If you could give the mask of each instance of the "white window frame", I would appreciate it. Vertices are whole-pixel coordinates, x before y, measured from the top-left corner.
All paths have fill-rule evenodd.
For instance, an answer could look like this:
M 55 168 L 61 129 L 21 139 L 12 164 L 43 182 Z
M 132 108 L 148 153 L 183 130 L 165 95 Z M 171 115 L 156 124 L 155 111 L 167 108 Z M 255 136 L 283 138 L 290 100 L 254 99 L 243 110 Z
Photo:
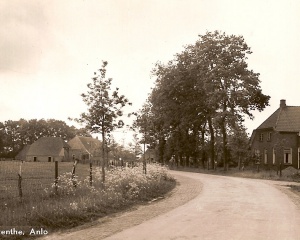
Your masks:
M 264 149 L 264 163 L 267 164 L 268 162 L 268 154 L 267 149 Z
M 267 137 L 267 141 L 271 141 L 271 138 L 272 132 L 268 132 Z
M 284 159 L 283 160 L 284 164 L 292 164 L 292 148 L 285 148 L 284 151 L 284 157 L 283 155 Z
M 274 166 L 276 162 L 276 155 L 274 147 L 273 149 L 273 162 Z

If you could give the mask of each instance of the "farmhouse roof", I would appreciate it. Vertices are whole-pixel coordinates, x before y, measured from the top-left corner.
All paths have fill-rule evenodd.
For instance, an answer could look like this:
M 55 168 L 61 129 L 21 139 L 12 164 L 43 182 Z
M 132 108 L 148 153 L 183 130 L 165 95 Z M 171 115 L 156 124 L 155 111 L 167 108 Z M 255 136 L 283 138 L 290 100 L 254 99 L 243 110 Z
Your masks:
M 25 160 L 26 158 L 27 153 L 31 145 L 25 145 L 21 151 L 16 155 L 15 159 L 20 160 Z
M 59 156 L 63 148 L 70 148 L 70 147 L 62 138 L 58 137 L 43 137 L 39 139 L 31 145 L 27 153 L 27 155 L 34 155 L 39 156 L 43 155 L 54 156 Z
M 91 153 L 95 151 L 99 151 L 99 150 L 101 146 L 101 141 L 100 141 L 97 139 L 90 137 L 75 136 L 73 139 L 71 139 L 68 143 L 72 149 L 77 149 Z
M 281 100 L 280 105 L 280 107 L 268 118 L 256 129 L 259 129 L 272 128 L 277 131 L 298 132 L 300 131 L 300 106 L 287 106 L 285 102 L 285 100 Z

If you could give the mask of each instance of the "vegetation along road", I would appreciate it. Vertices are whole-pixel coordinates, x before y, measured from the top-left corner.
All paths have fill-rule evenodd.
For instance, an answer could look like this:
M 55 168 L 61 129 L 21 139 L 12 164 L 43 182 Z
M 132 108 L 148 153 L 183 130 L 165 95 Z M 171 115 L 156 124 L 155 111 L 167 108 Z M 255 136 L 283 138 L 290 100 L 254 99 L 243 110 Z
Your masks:
M 146 239 L 231 239 L 241 239 L 245 240 L 250 239 L 281 239 L 286 239 L 290 240 L 299 239 L 300 233 L 300 212 L 297 206 L 290 197 L 280 190 L 285 183 L 280 182 L 220 176 L 195 173 L 177 172 L 173 172 L 180 183 L 177 189 L 167 198 L 159 201 L 155 204 L 151 204 L 141 207 L 134 211 L 123 213 L 120 216 L 112 218 L 88 228 L 79 230 L 75 232 L 54 237 L 61 239 L 70 239 L 75 236 L 84 239 L 101 239 L 114 240 L 135 239 L 139 240 Z M 106 233 L 107 238 L 102 234 L 104 229 L 108 230 L 109 226 L 114 226 L 114 230 Z M 153 214 L 158 208 L 158 214 Z M 133 220 L 141 218 L 140 221 Z

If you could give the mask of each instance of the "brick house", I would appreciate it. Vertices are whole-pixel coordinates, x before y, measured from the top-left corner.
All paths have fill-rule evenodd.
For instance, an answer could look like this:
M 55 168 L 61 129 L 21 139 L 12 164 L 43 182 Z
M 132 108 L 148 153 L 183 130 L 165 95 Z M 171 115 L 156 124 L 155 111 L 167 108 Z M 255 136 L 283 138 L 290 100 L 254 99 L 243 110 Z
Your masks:
M 253 131 L 250 142 L 253 155 L 260 164 L 271 167 L 281 164 L 285 167 L 291 166 L 298 169 L 300 168 L 300 106 L 286 106 L 286 100 L 280 100 L 280 107 L 256 129 Z

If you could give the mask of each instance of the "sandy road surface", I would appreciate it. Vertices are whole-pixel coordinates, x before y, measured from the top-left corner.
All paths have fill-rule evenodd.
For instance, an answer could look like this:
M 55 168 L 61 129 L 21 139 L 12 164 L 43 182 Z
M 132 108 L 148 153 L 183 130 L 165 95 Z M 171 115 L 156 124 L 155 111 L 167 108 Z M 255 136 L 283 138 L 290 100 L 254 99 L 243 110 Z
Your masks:
M 297 207 L 288 196 L 273 185 L 284 185 L 285 183 L 279 182 L 218 176 L 195 173 L 177 172 L 172 172 L 180 183 L 166 199 L 143 206 L 138 207 L 135 211 L 130 211 L 106 218 L 82 228 L 73 229 L 68 232 L 52 234 L 42 239 L 58 239 L 69 240 L 78 239 L 135 240 L 147 239 L 151 240 L 208 239 L 235 239 L 252 240 L 261 239 L 300 240 L 300 213 Z
M 172 240 L 187 239 L 216 239 L 220 240 L 225 239 L 232 240 L 237 239 L 250 240 L 265 239 L 276 240 L 293 240 L 300 239 L 300 213 L 295 204 L 282 192 L 273 186 L 271 182 L 249 179 L 236 178 L 179 172 L 175 173 L 179 175 L 191 177 L 196 181 L 202 182 L 203 188 L 201 192 L 197 197 L 185 204 L 164 214 L 131 228 L 127 229 L 109 237 L 105 240 L 140 240 L 147 239 L 151 240 L 160 239 L 168 239 Z
M 169 193 L 164 198 L 157 201 L 152 201 L 144 205 L 137 206 L 131 209 L 109 216 L 100 219 L 91 223 L 88 223 L 78 227 L 63 232 L 51 233 L 48 236 L 40 238 L 40 240 L 84 240 L 103 239 L 116 233 L 142 223 L 148 220 L 172 210 L 184 204 L 198 196 L 200 194 L 202 187 L 201 183 L 191 178 L 179 175 L 175 175 L 176 179 L 179 184 Z

